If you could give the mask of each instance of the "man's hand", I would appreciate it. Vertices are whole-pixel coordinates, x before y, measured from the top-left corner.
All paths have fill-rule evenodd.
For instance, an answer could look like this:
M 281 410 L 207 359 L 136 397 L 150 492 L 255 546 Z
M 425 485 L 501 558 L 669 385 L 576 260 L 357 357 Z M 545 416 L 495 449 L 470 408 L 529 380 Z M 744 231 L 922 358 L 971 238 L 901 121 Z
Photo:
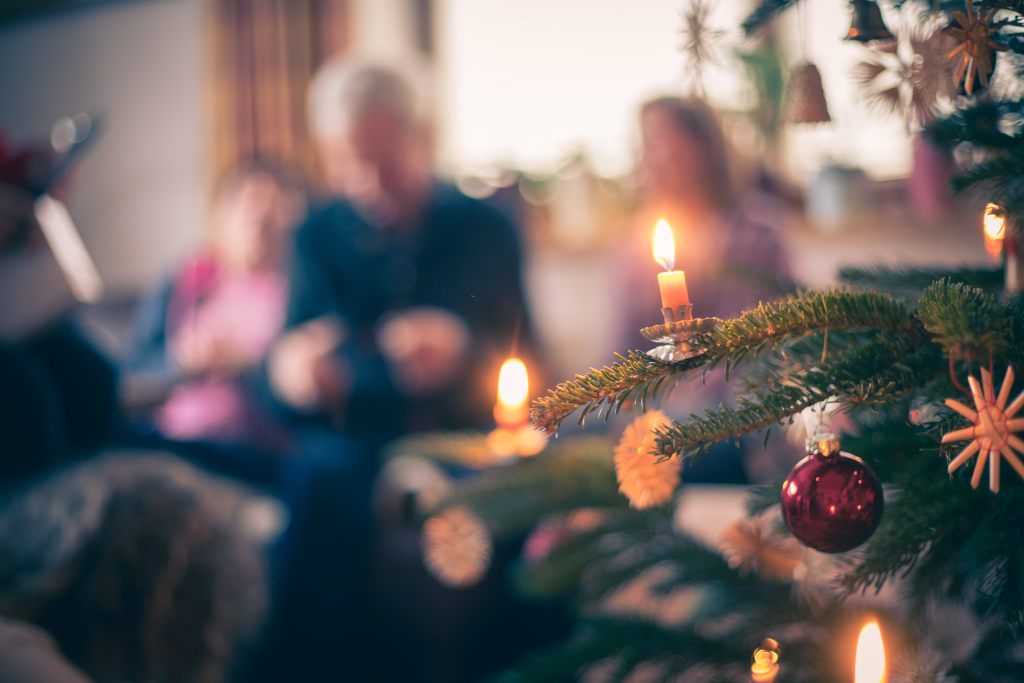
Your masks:
M 285 334 L 276 344 L 270 355 L 268 369 L 271 386 L 278 398 L 295 409 L 309 411 L 330 406 L 343 400 L 348 393 L 350 382 L 349 374 L 342 361 L 334 356 L 334 352 L 344 337 L 343 327 L 336 319 L 326 317 L 311 321 Z
M 435 308 L 416 308 L 407 310 L 392 317 L 382 324 L 378 332 L 378 345 L 390 364 L 395 381 L 401 390 L 410 394 L 430 393 L 444 388 L 451 384 L 463 368 L 469 356 L 471 334 L 465 323 L 458 317 L 446 311 Z

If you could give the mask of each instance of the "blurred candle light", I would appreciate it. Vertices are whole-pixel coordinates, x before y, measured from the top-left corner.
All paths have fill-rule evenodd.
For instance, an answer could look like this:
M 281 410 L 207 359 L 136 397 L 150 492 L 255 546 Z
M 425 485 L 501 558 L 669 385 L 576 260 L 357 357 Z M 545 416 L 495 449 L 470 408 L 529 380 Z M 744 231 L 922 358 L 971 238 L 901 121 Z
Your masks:
M 663 310 L 667 321 L 689 318 L 688 312 L 684 314 L 679 309 L 689 307 L 690 303 L 684 271 L 675 270 L 675 243 L 671 227 L 665 219 L 659 219 L 655 227 L 652 244 L 652 252 L 655 261 L 664 268 L 665 272 L 659 273 L 658 278 Z
M 885 683 L 886 677 L 886 666 L 884 646 L 881 631 L 877 621 L 869 621 L 861 630 L 858 638 L 855 663 L 855 674 L 854 683 Z
M 983 217 L 983 227 L 985 248 L 987 253 L 994 258 L 998 258 L 1002 252 L 1006 233 L 1006 217 L 1004 209 L 997 204 L 990 202 L 986 205 Z
M 780 669 L 779 662 L 779 645 L 774 639 L 766 638 L 759 648 L 754 649 L 751 667 L 751 683 L 774 683 Z
M 524 362 L 517 358 L 509 358 L 503 364 L 499 373 L 497 400 L 494 409 L 494 416 L 498 427 L 488 436 L 488 445 L 495 454 L 503 456 L 515 455 L 526 456 L 533 455 L 542 451 L 548 439 L 543 433 L 532 428 L 529 422 L 529 409 L 528 405 L 529 387 L 528 371 Z
M 499 427 L 510 428 L 517 428 L 525 424 L 528 418 L 527 398 L 529 393 L 529 382 L 527 369 L 524 362 L 517 358 L 510 358 L 502 364 L 499 374 L 497 401 L 494 410 L 495 419 Z

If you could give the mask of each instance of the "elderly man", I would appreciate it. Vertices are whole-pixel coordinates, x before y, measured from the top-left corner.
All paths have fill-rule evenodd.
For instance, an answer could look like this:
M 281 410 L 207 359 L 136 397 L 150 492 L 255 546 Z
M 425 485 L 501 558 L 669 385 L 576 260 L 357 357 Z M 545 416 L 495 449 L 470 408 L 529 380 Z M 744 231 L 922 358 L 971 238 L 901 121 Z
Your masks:
M 374 549 L 371 497 L 379 447 L 395 437 L 417 430 L 467 428 L 490 422 L 500 360 L 512 350 L 528 351 L 531 339 L 520 274 L 520 247 L 514 226 L 500 212 L 435 180 L 430 169 L 430 131 L 423 104 L 411 83 L 394 71 L 378 66 L 335 61 L 324 66 L 310 89 L 310 117 L 328 187 L 340 196 L 314 209 L 295 233 L 287 332 L 272 351 L 267 371 L 273 393 L 307 426 L 297 456 L 284 464 L 292 522 L 279 550 L 274 617 L 264 661 L 256 667 L 263 680 L 325 680 L 347 674 L 354 680 L 370 680 L 367 635 L 374 627 L 374 600 L 370 589 L 369 568 Z
M 296 232 L 289 312 L 290 333 L 281 340 L 270 364 L 270 381 L 278 398 L 302 413 L 327 418 L 340 432 L 377 442 L 414 430 L 470 427 L 488 421 L 498 366 L 514 345 L 528 344 L 530 328 L 522 291 L 519 241 L 513 225 L 498 211 L 435 180 L 430 169 L 430 131 L 423 102 L 409 81 L 385 67 L 334 61 L 317 74 L 310 91 L 310 119 L 328 186 L 342 196 L 316 209 Z

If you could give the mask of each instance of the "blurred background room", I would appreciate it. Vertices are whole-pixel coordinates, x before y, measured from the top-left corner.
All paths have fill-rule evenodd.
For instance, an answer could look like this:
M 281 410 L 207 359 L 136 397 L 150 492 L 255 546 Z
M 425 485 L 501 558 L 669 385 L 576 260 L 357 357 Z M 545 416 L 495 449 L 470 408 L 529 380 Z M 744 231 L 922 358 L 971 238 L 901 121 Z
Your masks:
M 562 637 L 570 625 L 566 605 L 557 600 L 520 601 L 509 595 L 497 570 L 471 589 L 455 591 L 423 567 L 410 490 L 433 496 L 472 470 L 383 457 L 396 438 L 423 432 L 491 429 L 501 359 L 525 358 L 531 395 L 643 344 L 638 328 L 661 321 L 650 239 L 658 218 L 671 223 L 697 315 L 727 316 L 800 288 L 833 286 L 842 266 L 993 263 L 979 235 L 983 204 L 949 191 L 954 159 L 921 136 L 922 127 L 949 96 L 949 78 L 923 83 L 911 73 L 927 59 L 915 10 L 881 3 L 884 20 L 900 41 L 890 52 L 843 40 L 852 24 L 848 0 L 807 1 L 751 39 L 738 28 L 755 3 L 736 0 L 0 0 L 0 317 L 0 472 L 0 681 L 60 681 L 477 680 Z M 687 480 L 733 484 L 769 481 L 791 464 L 749 444 L 736 447 Z M 709 376 L 710 395 L 674 397 L 665 410 L 681 415 L 728 398 L 723 379 Z M 514 564 L 521 539 L 493 548 L 495 567 Z

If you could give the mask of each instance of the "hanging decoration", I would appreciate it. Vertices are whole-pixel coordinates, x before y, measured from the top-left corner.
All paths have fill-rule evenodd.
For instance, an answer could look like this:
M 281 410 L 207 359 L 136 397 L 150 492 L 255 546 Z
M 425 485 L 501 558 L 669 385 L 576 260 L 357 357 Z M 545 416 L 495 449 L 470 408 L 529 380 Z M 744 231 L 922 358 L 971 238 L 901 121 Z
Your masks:
M 782 113 L 782 122 L 786 124 L 806 124 L 825 123 L 831 121 L 821 77 L 820 70 L 808 59 L 807 42 L 807 24 L 804 14 L 804 5 L 800 2 L 798 9 L 801 62 L 791 71 L 784 98 Z
M 677 458 L 661 460 L 654 454 L 656 428 L 671 423 L 662 411 L 654 410 L 642 414 L 626 427 L 614 452 L 614 463 L 620 491 L 628 498 L 631 506 L 637 509 L 645 509 L 664 504 L 670 501 L 679 484 L 681 465 Z
M 809 440 L 807 456 L 795 466 L 782 486 L 781 499 L 783 517 L 792 534 L 807 546 L 823 552 L 836 553 L 848 551 L 864 543 L 875 531 L 880 521 L 884 507 L 883 492 L 880 482 L 867 464 L 858 457 L 839 451 L 839 438 L 833 434 L 820 434 Z
M 705 94 L 703 77 L 705 67 L 710 63 L 716 63 L 715 47 L 725 35 L 725 31 L 711 28 L 709 24 L 709 16 L 714 3 L 707 0 L 692 0 L 683 13 L 682 43 L 681 48 L 693 77 L 690 94 L 703 98 Z
M 967 377 L 975 406 L 974 410 L 951 398 L 944 401 L 947 406 L 971 422 L 972 426 L 950 432 L 942 436 L 942 444 L 966 441 L 971 442 L 948 464 L 948 470 L 951 474 L 977 454 L 977 458 L 971 480 L 971 486 L 977 489 L 987 463 L 989 470 L 989 488 L 994 494 L 1000 491 L 1001 457 L 1005 459 L 1024 480 L 1024 466 L 1017 454 L 1024 454 L 1024 442 L 1014 434 L 1024 430 L 1024 418 L 1013 418 L 1024 405 L 1024 392 L 1007 406 L 1014 379 L 1013 367 L 1008 367 L 997 396 L 990 371 L 981 369 L 981 384 L 972 376 Z
M 766 578 L 784 581 L 792 580 L 794 572 L 801 563 L 805 551 L 793 538 L 779 533 L 772 528 L 772 519 L 763 514 L 752 517 L 745 517 L 736 521 L 723 532 L 719 542 L 720 550 L 730 566 L 739 570 L 741 574 L 748 574 L 753 571 Z
M 890 41 L 895 40 L 895 36 L 890 32 L 883 19 L 880 8 L 874 0 L 852 0 L 851 5 L 853 12 L 851 25 L 844 39 L 850 41 L 865 43 L 880 41 Z
M 423 548 L 425 564 L 435 578 L 449 587 L 463 587 L 476 584 L 482 579 L 489 567 L 493 544 L 487 527 L 477 515 L 463 507 L 451 507 L 431 517 L 423 525 Z
M 965 0 L 965 12 L 952 12 L 952 22 L 944 31 L 959 43 L 949 51 L 947 57 L 955 66 L 953 73 L 953 83 L 969 96 L 988 86 L 995 67 L 996 52 L 1009 49 L 994 38 L 998 31 L 991 24 L 997 10 L 983 10 L 971 0 Z
M 903 116 L 908 128 L 923 126 L 934 119 L 941 105 L 955 95 L 951 80 L 952 70 L 947 59 L 949 39 L 933 25 L 929 28 L 914 22 L 899 31 L 899 39 L 868 51 L 863 61 L 853 66 L 853 80 L 863 87 L 868 102 L 884 112 Z
M 783 112 L 783 121 L 787 124 L 803 124 L 826 123 L 831 121 L 830 115 L 820 73 L 817 67 L 810 63 L 805 63 L 796 67 L 791 74 Z

